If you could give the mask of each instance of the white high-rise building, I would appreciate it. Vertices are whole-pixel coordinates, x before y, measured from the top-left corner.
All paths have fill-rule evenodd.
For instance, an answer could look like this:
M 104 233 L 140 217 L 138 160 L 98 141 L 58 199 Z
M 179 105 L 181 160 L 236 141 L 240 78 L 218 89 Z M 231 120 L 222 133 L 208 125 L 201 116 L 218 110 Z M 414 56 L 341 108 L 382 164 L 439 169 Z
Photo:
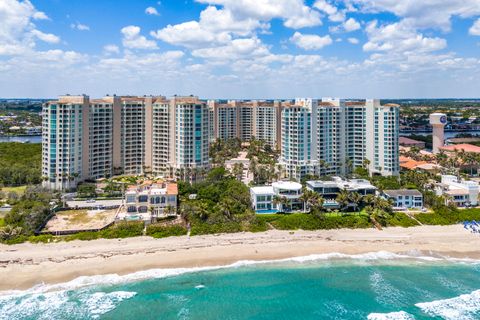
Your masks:
M 49 102 L 44 105 L 42 111 L 42 175 L 44 180 L 43 186 L 53 189 L 70 189 L 75 187 L 77 183 L 89 177 L 89 168 L 88 157 L 89 151 L 88 147 L 89 131 L 89 96 L 81 95 L 83 96 L 60 96 L 58 100 Z
M 284 107 L 282 111 L 281 130 L 281 153 L 280 162 L 283 166 L 286 175 L 299 181 L 304 176 L 311 172 L 312 162 L 312 131 L 311 110 L 301 106 L 292 105 Z
M 168 100 L 164 97 L 126 97 L 108 96 L 101 99 L 90 100 L 88 96 L 61 96 L 58 100 L 49 102 L 43 106 L 42 171 L 45 186 L 52 189 L 67 190 L 75 188 L 79 182 L 111 176 L 115 174 L 135 174 L 152 173 L 161 175 L 174 174 L 180 169 L 206 169 L 209 165 L 209 114 L 207 105 L 196 97 L 175 97 Z
M 352 172 L 357 167 L 367 165 L 371 174 L 392 175 L 399 175 L 398 144 L 399 116 L 399 109 L 397 105 L 389 105 L 381 106 L 379 100 L 367 100 L 363 102 L 352 101 L 348 102 L 338 99 L 325 98 L 320 102 L 314 99 L 296 99 L 294 106 L 284 107 L 282 113 L 282 144 L 280 162 L 284 167 L 288 177 L 299 180 L 308 174 L 323 175 L 346 174 Z M 304 135 L 303 139 L 295 137 L 291 140 L 292 133 Z M 309 123 L 305 122 L 307 118 L 311 119 Z M 297 153 L 292 156 L 292 149 Z M 286 122 L 291 125 L 285 127 Z M 293 117 L 291 111 L 295 114 Z
M 207 104 L 195 96 L 166 98 L 162 96 L 131 97 L 111 96 L 92 100 L 84 96 L 61 96 L 58 100 L 46 103 L 43 108 L 43 168 L 44 184 L 50 188 L 65 190 L 74 188 L 81 181 L 119 174 L 134 174 L 151 173 L 161 175 L 170 175 L 207 169 L 209 165 L 209 144 L 211 140 L 236 138 L 247 142 L 253 137 L 264 141 L 273 148 L 281 151 L 280 161 L 289 177 L 299 180 L 308 174 L 323 175 L 340 175 L 349 173 L 356 167 L 367 165 L 371 174 L 397 175 L 399 171 L 398 152 L 399 109 L 397 105 L 380 105 L 379 100 L 353 101 L 325 98 L 320 101 L 313 99 L 298 99 L 294 102 L 264 101 L 229 101 L 225 103 L 211 101 Z

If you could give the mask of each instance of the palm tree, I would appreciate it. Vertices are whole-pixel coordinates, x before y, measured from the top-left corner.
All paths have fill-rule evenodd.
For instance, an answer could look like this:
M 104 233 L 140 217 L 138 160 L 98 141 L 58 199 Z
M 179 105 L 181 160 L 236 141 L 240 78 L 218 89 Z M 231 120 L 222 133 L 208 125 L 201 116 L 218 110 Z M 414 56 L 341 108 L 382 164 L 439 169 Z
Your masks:
M 353 170 L 353 163 L 352 159 L 348 158 L 345 160 L 345 164 L 347 175 L 351 173 Z
M 174 214 L 175 214 L 175 208 L 171 205 L 167 205 L 164 209 L 164 214 L 168 216 Z
M 279 211 L 285 211 L 285 208 L 290 202 L 286 197 L 282 196 L 275 195 L 273 198 L 272 202 L 275 206 L 280 205 L 280 207 Z
M 376 197 L 374 197 L 376 196 L 372 194 L 368 194 L 363 197 L 363 203 L 370 206 L 373 206 L 375 202 Z
M 274 195 L 272 201 L 272 202 L 274 206 L 278 207 L 278 206 L 281 202 L 281 197 L 277 195 Z M 279 211 L 281 211 L 280 209 Z
M 243 174 L 244 169 L 244 165 L 241 163 L 235 163 L 232 168 L 232 172 L 234 176 L 235 176 L 237 180 L 241 181 Z
M 440 150 L 435 156 L 435 161 L 441 166 L 446 166 L 446 163 L 448 159 L 448 157 L 445 152 L 446 151 Z
M 337 203 L 339 204 L 341 209 L 344 210 L 350 203 L 350 199 L 349 192 L 345 190 L 341 190 L 338 194 L 336 198 Z
M 364 158 L 362 164 L 365 170 L 366 168 L 368 175 L 370 175 L 369 168 L 369 167 L 371 163 L 371 162 L 368 158 Z
M 349 199 L 351 203 L 352 203 L 354 207 L 354 211 L 357 211 L 358 207 L 358 206 L 362 200 L 363 197 L 358 192 L 354 192 L 349 194 Z
M 317 209 L 314 211 L 323 211 L 324 207 L 323 207 L 325 200 L 320 194 L 313 192 L 312 196 L 309 203 L 310 208 L 315 209 Z
M 329 163 L 322 159 L 321 158 L 318 162 L 319 168 L 319 176 L 321 176 L 325 174 L 325 170 L 328 169 L 329 165 Z
M 303 206 L 304 212 L 307 212 L 309 208 L 309 204 L 313 196 L 313 194 L 317 194 L 316 193 L 303 187 L 301 197 L 300 195 L 299 200 L 303 202 Z

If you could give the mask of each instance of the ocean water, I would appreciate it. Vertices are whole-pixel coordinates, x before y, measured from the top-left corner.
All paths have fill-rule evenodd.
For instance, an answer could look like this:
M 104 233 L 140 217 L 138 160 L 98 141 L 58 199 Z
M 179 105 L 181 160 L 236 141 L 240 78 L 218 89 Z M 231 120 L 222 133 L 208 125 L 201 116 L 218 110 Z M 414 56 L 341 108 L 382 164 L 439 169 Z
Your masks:
M 40 285 L 25 291 L 0 292 L 0 319 L 223 319 L 456 319 L 480 319 L 480 261 L 446 259 L 439 257 L 425 257 L 418 254 L 400 255 L 380 252 L 353 256 L 338 254 L 319 255 L 276 261 L 250 262 L 244 261 L 228 266 L 208 268 L 148 270 L 124 276 L 112 275 L 79 278 L 67 283 L 55 285 Z

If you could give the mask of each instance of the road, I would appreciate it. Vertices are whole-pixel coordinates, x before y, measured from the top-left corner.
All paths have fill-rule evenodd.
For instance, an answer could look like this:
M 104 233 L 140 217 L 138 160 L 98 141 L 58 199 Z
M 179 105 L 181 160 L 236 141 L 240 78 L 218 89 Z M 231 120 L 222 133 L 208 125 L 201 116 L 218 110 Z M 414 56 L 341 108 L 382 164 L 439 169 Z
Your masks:
M 91 203 L 87 202 L 86 200 L 80 201 L 68 201 L 66 202 L 69 208 L 86 208 L 100 206 L 104 206 L 108 207 L 113 206 L 120 206 L 122 202 L 121 198 L 118 200 L 96 200 L 95 202 Z

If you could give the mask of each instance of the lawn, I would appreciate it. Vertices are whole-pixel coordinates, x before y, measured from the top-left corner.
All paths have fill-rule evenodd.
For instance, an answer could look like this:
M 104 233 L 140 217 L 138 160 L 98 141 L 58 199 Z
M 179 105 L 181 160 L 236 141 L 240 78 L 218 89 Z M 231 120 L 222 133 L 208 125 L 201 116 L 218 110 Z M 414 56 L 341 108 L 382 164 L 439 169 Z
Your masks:
M 1 227 L 5 226 L 5 222 L 3 218 L 0 218 L 0 227 Z

